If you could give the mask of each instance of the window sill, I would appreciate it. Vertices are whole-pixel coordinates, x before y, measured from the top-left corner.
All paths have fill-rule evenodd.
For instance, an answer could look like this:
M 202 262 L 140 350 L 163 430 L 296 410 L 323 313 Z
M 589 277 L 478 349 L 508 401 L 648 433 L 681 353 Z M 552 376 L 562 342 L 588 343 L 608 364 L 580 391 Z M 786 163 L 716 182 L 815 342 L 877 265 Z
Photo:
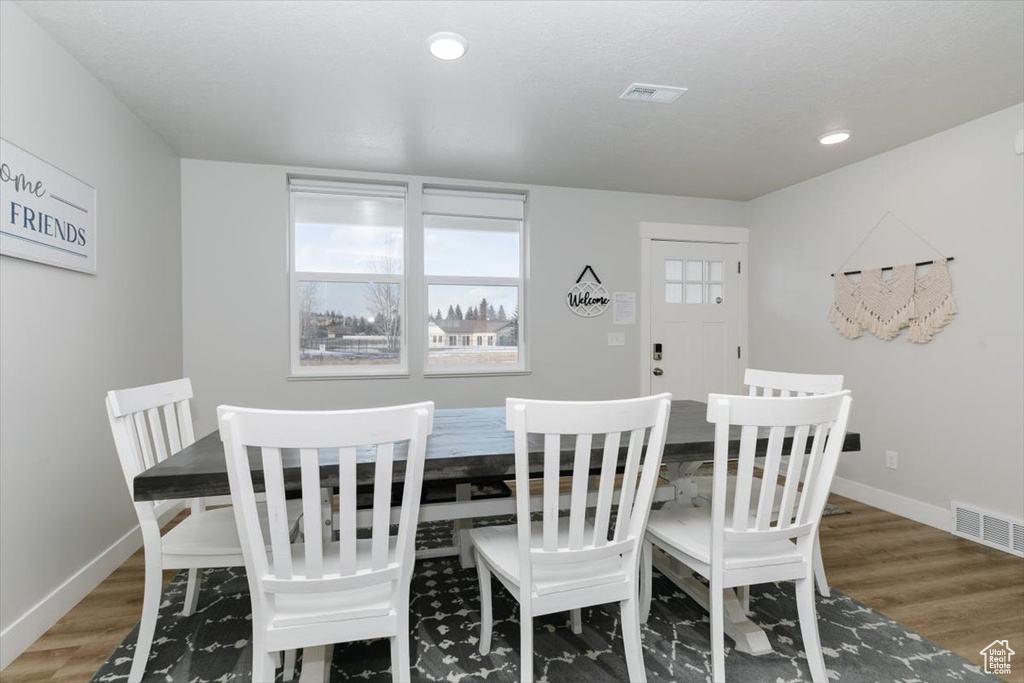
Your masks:
M 392 373 L 342 374 L 291 374 L 286 377 L 286 381 L 313 381 L 336 380 L 359 380 L 382 379 L 407 379 L 411 376 L 408 371 L 397 371 Z
M 425 379 L 450 378 L 489 377 L 526 376 L 531 374 L 530 370 L 521 368 L 505 370 L 489 369 L 483 370 L 455 369 L 447 371 L 433 370 L 423 372 Z

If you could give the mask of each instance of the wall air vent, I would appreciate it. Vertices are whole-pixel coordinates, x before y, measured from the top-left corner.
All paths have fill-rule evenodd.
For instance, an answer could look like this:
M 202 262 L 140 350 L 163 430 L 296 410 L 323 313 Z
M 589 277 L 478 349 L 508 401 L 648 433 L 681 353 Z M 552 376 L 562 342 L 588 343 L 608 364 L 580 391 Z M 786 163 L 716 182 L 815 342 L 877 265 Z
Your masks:
M 1003 515 L 997 515 L 953 500 L 951 504 L 951 533 L 996 548 L 1015 555 L 1024 557 L 1024 522 L 1011 519 Z
M 668 104 L 674 103 L 681 95 L 687 91 L 687 88 L 634 83 L 620 95 L 620 99 Z

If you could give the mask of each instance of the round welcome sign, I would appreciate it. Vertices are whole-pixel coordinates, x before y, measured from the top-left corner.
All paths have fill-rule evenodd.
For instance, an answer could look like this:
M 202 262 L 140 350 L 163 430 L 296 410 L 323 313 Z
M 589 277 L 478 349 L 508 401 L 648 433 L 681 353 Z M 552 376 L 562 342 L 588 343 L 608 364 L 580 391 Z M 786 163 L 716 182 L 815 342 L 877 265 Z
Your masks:
M 607 309 L 610 302 L 609 294 L 591 266 L 587 265 L 568 292 L 566 299 L 567 305 L 572 312 L 582 317 L 595 317 L 604 313 Z M 584 281 L 584 276 L 589 272 L 593 279 Z

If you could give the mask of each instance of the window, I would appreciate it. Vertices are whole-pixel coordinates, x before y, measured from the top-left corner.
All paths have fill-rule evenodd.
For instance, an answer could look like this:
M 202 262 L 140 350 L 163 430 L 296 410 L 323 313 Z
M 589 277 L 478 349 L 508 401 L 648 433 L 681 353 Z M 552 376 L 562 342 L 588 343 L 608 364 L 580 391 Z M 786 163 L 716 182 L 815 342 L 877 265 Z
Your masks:
M 370 185 L 293 178 L 290 182 L 291 208 L 290 254 L 291 340 L 291 369 L 293 375 L 373 375 L 408 374 L 405 317 L 405 190 L 404 186 Z
M 724 295 L 723 261 L 677 260 L 665 260 L 665 269 L 666 290 L 665 299 L 666 303 L 707 304 L 722 304 Z
M 443 332 L 442 344 L 427 344 L 425 373 L 432 374 L 523 371 L 526 367 L 522 302 L 525 270 L 523 227 L 525 200 L 524 194 L 479 192 L 426 187 L 423 195 L 424 267 L 428 326 L 435 326 Z

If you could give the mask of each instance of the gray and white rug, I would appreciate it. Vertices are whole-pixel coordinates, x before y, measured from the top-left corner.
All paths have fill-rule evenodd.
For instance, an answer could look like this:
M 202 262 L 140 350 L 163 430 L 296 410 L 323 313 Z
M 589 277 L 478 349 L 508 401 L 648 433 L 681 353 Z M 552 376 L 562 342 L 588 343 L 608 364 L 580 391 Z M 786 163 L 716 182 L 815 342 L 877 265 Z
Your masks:
M 478 654 L 479 604 L 476 570 L 461 568 L 456 558 L 418 561 L 411 588 L 413 681 L 459 683 L 482 681 L 501 683 L 518 681 L 519 661 L 518 605 L 498 582 L 494 582 L 494 626 L 492 650 L 486 657 Z M 170 583 L 163 599 L 146 681 L 226 682 L 251 680 L 250 603 L 244 569 L 206 570 L 197 612 L 188 618 L 179 615 L 184 596 L 186 573 L 182 572 Z M 903 683 L 946 681 L 997 681 L 972 664 L 833 589 L 833 598 L 818 598 L 819 626 L 830 680 L 837 683 L 878 681 Z M 537 682 L 618 682 L 627 680 L 617 604 L 583 610 L 583 634 L 573 635 L 565 613 L 535 619 L 535 674 Z M 703 609 L 655 571 L 654 600 L 649 621 L 641 630 L 648 681 L 710 681 L 709 624 Z M 767 630 L 775 653 L 757 658 L 732 650 L 732 641 L 726 637 L 726 673 L 729 681 L 792 683 L 809 680 L 791 584 L 767 584 L 752 589 L 753 620 Z M 390 682 L 390 650 L 387 640 L 373 640 L 335 646 L 331 681 Z M 93 682 L 124 681 L 129 671 L 137 626 L 94 676 Z M 420 540 L 429 543 L 448 532 L 443 526 L 426 529 Z

